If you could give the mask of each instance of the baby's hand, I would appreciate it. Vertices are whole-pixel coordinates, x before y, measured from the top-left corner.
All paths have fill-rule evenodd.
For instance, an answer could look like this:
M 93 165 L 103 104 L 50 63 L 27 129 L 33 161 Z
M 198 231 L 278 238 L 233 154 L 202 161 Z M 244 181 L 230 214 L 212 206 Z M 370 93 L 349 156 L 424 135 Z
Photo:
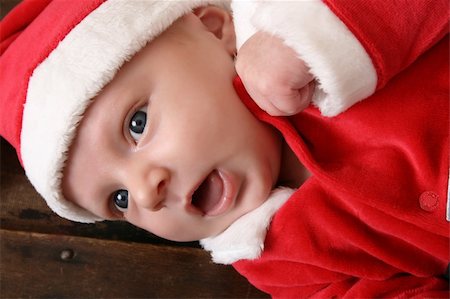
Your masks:
M 304 109 L 310 104 L 314 90 L 314 78 L 309 72 L 308 68 L 292 49 L 285 45 L 280 38 L 264 32 L 257 32 L 242 45 L 237 55 L 236 64 L 236 69 L 247 91 L 260 108 L 272 115 L 276 116 L 296 114 Z

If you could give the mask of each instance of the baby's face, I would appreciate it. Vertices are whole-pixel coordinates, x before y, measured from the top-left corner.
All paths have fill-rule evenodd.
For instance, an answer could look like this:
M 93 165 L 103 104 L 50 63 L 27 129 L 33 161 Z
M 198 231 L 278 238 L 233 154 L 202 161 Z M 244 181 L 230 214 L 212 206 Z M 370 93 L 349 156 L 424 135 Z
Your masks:
M 77 136 L 70 150 L 68 163 L 64 171 L 63 188 L 66 197 L 80 206 L 105 219 L 125 220 L 164 238 L 179 241 L 191 241 L 213 236 L 221 232 L 242 215 L 256 208 L 264 202 L 278 177 L 280 158 L 280 140 L 273 130 L 260 122 L 247 110 L 234 91 L 232 81 L 235 74 L 232 54 L 224 45 L 223 41 L 207 31 L 195 15 L 191 14 L 179 20 L 160 36 L 144 48 L 118 72 L 110 84 L 106 86 L 89 107 L 78 129 Z

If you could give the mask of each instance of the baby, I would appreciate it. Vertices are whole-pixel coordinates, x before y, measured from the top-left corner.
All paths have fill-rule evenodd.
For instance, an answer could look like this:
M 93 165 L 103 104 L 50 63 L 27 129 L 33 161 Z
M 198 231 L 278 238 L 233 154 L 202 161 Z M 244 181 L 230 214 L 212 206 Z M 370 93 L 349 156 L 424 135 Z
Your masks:
M 419 3 L 400 8 L 312 1 L 283 3 L 235 2 L 195 1 L 25 1 L 2 21 L 1 83 L 2 135 L 14 145 L 31 182 L 58 215 L 76 221 L 124 220 L 167 239 L 179 241 L 201 240 L 216 262 L 231 263 L 254 285 L 276 297 L 331 296 L 365 297 L 407 295 L 442 296 L 449 285 L 443 276 L 448 263 L 449 237 L 445 218 L 448 186 L 448 65 L 448 39 L 444 38 L 448 25 L 444 1 L 432 7 Z M 415 34 L 401 32 L 407 23 Z M 407 70 L 388 83 L 389 79 L 408 66 Z M 370 17 L 362 13 L 362 8 L 372 11 Z M 395 48 L 386 45 L 395 37 Z M 393 12 L 402 11 L 406 16 L 398 17 Z

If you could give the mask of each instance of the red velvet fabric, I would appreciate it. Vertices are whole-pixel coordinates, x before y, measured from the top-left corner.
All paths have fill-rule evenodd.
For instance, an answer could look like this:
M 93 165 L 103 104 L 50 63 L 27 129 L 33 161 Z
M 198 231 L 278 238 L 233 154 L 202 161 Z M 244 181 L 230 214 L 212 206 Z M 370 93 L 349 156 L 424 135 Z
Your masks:
M 252 261 L 244 260 L 234 264 L 235 268 L 259 288 L 278 298 L 319 297 L 449 297 L 448 282 L 444 277 L 449 260 L 449 224 L 445 219 L 449 173 L 449 62 L 448 31 L 448 1 L 390 1 L 364 0 L 360 1 L 324 0 L 327 5 L 359 40 L 374 63 L 378 76 L 377 93 L 334 118 L 323 118 L 317 109 L 311 108 L 292 118 L 273 118 L 261 111 L 248 96 L 240 83 L 236 81 L 236 89 L 251 111 L 262 120 L 276 127 L 312 175 L 276 214 L 267 235 L 264 253 L 260 259 Z
M 262 257 L 254 261 L 242 260 L 234 264 L 235 268 L 255 286 L 277 298 L 296 298 L 310 296 L 319 298 L 340 297 L 448 297 L 448 281 L 443 278 L 449 261 L 449 224 L 445 218 L 449 172 L 449 56 L 448 37 L 444 39 L 374 95 L 334 118 L 325 118 L 313 107 L 293 117 L 270 117 L 253 103 L 238 78 L 235 82 L 236 90 L 244 102 L 258 118 L 276 127 L 304 165 L 309 169 L 312 175 L 276 214 L 269 229 Z

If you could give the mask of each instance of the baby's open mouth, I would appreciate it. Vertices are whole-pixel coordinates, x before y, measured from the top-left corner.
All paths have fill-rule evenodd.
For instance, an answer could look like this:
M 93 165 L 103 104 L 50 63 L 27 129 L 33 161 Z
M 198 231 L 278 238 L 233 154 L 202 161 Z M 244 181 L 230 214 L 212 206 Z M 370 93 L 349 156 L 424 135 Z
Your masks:
M 233 199 L 226 195 L 231 191 L 230 185 L 227 181 L 223 174 L 217 170 L 213 170 L 203 181 L 199 186 L 194 192 L 192 196 L 192 200 L 191 204 L 199 210 L 205 215 L 210 216 L 214 216 L 218 215 L 222 213 L 226 210 Z

